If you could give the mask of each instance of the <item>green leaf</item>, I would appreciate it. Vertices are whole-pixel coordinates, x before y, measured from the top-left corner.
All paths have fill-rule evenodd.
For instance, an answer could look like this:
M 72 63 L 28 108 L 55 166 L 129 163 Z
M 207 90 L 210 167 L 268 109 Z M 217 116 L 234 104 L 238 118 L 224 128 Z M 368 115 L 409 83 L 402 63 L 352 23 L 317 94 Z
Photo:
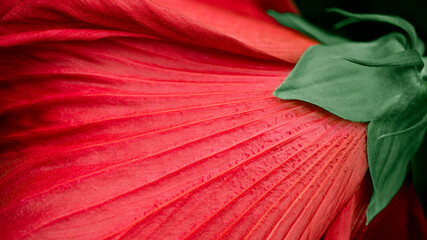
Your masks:
M 424 65 L 424 63 L 417 51 L 410 49 L 412 50 L 408 50 L 402 51 L 381 59 L 369 60 L 364 60 L 348 57 L 343 58 L 347 60 L 360 65 L 374 67 L 411 67 L 415 66 L 421 69 Z
M 425 63 L 427 59 L 421 57 L 420 53 L 424 51 L 424 44 L 418 41 L 415 31 L 411 25 L 403 19 L 396 17 L 371 14 L 354 14 L 335 9 L 331 11 L 350 17 L 339 25 L 339 27 L 358 21 L 376 21 L 388 23 L 403 28 L 408 36 L 397 32 L 391 33 L 369 42 L 353 42 L 349 40 L 338 41 L 334 40 L 336 36 L 325 36 L 326 32 L 299 18 L 292 17 L 288 14 L 282 15 L 273 14 L 277 20 L 285 25 L 302 29 L 311 36 L 318 39 L 324 39 L 330 45 L 316 45 L 311 47 L 306 51 L 282 85 L 278 87 L 274 93 L 278 98 L 291 100 L 301 100 L 317 105 L 342 118 L 356 122 L 369 122 L 367 136 L 367 148 L 369 168 L 373 184 L 373 194 L 367 212 L 367 222 L 371 221 L 390 201 L 400 188 L 407 174 L 409 164 L 416 154 L 427 130 L 427 73 Z M 414 176 L 419 180 L 421 173 L 416 172 Z M 413 161 L 413 167 L 417 167 L 420 163 Z
M 392 101 L 400 96 L 403 89 L 412 88 L 419 85 L 420 79 L 416 78 L 416 67 L 368 67 L 351 62 L 345 59 L 382 59 L 388 56 L 405 50 L 401 43 L 403 35 L 398 33 L 392 33 L 374 41 L 363 43 L 347 43 L 335 45 L 319 45 L 311 47 L 306 51 L 285 81 L 274 92 L 275 96 L 282 99 L 294 99 L 309 102 L 319 106 L 344 119 L 357 122 L 368 122 L 374 120 L 376 116 L 384 114 Z M 422 62 L 420 56 L 418 60 Z
M 372 179 L 374 190 L 367 212 L 367 218 L 368 222 L 372 220 L 375 215 L 385 208 L 392 198 L 398 192 L 406 177 L 409 163 L 416 153 L 423 140 L 426 131 L 425 124 L 427 116 L 421 107 L 427 104 L 425 92 L 425 86 L 419 88 L 423 93 L 414 93 L 413 89 L 409 89 L 393 102 L 393 107 L 383 115 L 369 123 L 368 128 L 367 144 L 369 169 Z

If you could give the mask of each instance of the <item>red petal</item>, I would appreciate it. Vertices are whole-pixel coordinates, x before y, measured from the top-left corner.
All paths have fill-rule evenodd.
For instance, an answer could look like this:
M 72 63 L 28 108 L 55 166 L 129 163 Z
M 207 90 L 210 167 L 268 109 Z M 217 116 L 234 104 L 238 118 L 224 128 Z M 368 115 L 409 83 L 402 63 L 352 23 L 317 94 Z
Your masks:
M 415 192 L 413 185 L 406 181 L 399 191 L 386 208 L 381 212 L 366 226 L 366 212 L 372 191 L 372 184 L 368 175 L 363 182 L 360 188 L 334 221 L 329 228 L 324 238 L 325 240 L 342 239 L 380 240 L 397 239 L 403 240 L 420 239 L 418 240 L 427 239 L 427 221 L 424 215 L 420 204 Z
M 235 12 L 248 17 L 253 18 L 260 20 L 274 22 L 272 18 L 266 14 L 266 10 L 273 9 L 280 12 L 291 12 L 296 13 L 298 11 L 295 5 L 292 0 L 285 1 L 281 0 L 200 0 L 197 2 L 203 2 L 208 3 L 215 6 Z
M 343 240 L 350 239 L 352 230 L 352 223 L 353 223 L 356 200 L 356 196 L 353 196 L 349 201 L 346 206 L 342 209 L 331 225 L 328 229 L 323 239 L 326 240 Z
M 3 239 L 20 239 L 24 237 L 66 239 L 90 236 L 94 238 L 118 235 L 128 238 L 155 234 L 159 239 L 202 236 L 239 238 L 243 236 L 304 237 L 320 236 L 357 187 L 366 170 L 365 147 L 365 125 L 347 122 L 306 104 L 275 99 L 271 94 L 290 70 L 291 66 L 273 62 L 261 61 L 208 50 L 183 47 L 163 42 L 144 39 L 111 39 L 84 43 L 48 44 L 10 49 L 2 52 L 2 112 L 1 116 L 3 128 L 1 142 L 2 176 L 0 188 L 3 197 L 0 224 L 7 227 L 0 233 Z M 10 68 L 20 69 L 19 73 L 11 74 Z
M 272 238 L 307 239 L 320 238 L 336 215 L 354 194 L 367 169 L 365 146 L 365 125 L 345 121 L 308 104 L 294 101 L 280 101 L 271 94 L 294 66 L 282 62 L 255 59 L 213 49 L 182 45 L 139 36 L 107 38 L 89 41 L 63 41 L 68 38 L 39 32 L 41 44 L 26 40 L 26 44 L 0 50 L 0 122 L 4 128 L 0 129 L 0 227 L 0 239 L 81 239 L 116 238 L 129 239 L 154 237 L 159 239 L 196 238 Z M 115 25 L 125 33 L 125 29 L 139 29 L 142 25 L 120 22 L 110 23 L 105 19 L 89 17 L 93 10 L 88 6 L 77 8 L 87 10 L 84 20 Z M 25 13 L 24 4 L 43 11 L 54 7 L 43 1 L 35 8 L 34 2 L 21 1 L 15 11 Z M 117 17 L 126 5 L 119 9 L 101 8 Z M 68 7 L 58 4 L 57 12 L 65 11 Z M 77 31 L 76 39 L 89 39 Z M 44 19 L 61 15 L 45 14 Z M 9 21 L 15 13 L 9 12 Z
M 31 42 L 66 40 L 90 40 L 114 36 L 124 36 L 147 35 L 157 38 L 164 38 L 191 44 L 208 47 L 260 58 L 278 58 L 295 63 L 304 51 L 316 42 L 303 36 L 272 21 L 262 21 L 231 11 L 227 11 L 206 3 L 194 0 L 187 0 L 177 1 L 173 0 L 139 1 L 112 1 L 104 2 L 76 0 L 58 1 L 45 0 L 37 1 L 27 1 L 19 1 L 19 4 L 2 19 L 5 24 L 0 29 L 0 33 L 9 34 L 0 37 L 0 46 L 12 46 L 33 43 Z
M 3 0 L 1 1 L 0 2 L 0 19 L 3 16 L 9 11 L 16 5 L 16 0 Z

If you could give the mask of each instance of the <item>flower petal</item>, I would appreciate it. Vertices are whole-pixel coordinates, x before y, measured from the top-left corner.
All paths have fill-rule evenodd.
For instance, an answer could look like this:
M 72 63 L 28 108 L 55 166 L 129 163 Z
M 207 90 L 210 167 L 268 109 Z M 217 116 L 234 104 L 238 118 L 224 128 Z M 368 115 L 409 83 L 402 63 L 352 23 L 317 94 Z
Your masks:
M 208 239 L 220 237 L 233 239 L 266 237 L 275 238 L 320 238 L 340 210 L 354 194 L 367 170 L 366 155 L 366 125 L 348 122 L 309 104 L 276 99 L 272 94 L 294 66 L 274 58 L 296 61 L 305 45 L 313 44 L 295 33 L 262 20 L 251 20 L 234 11 L 227 12 L 208 4 L 193 2 L 188 6 L 170 2 L 168 7 L 153 1 L 90 1 L 30 1 L 22 0 L 2 20 L 0 43 L 0 124 L 5 127 L 0 129 L 0 239 L 127 239 L 155 237 L 159 239 L 199 238 Z M 274 33 L 273 38 L 259 33 L 264 25 Z M 224 19 L 241 24 L 229 28 Z M 189 6 L 198 12 L 188 11 Z M 288 35 L 289 41 L 281 41 Z
M 237 0 L 200 0 L 197 2 L 202 2 L 207 3 L 220 8 L 224 11 L 225 10 L 230 10 L 241 15 L 244 15 L 256 19 L 264 21 L 273 21 L 273 19 L 266 14 L 266 10 L 273 9 L 282 12 L 288 12 L 297 13 L 298 11 L 293 1 L 291 0 Z
M 306 49 L 317 42 L 315 42 L 290 29 L 283 27 L 272 21 L 263 21 L 231 11 L 227 11 L 210 4 L 194 0 L 174 1 L 170 0 L 118 1 L 93 1 L 89 3 L 83 0 L 59 1 L 53 2 L 49 0 L 35 1 L 24 0 L 19 2 L 2 20 L 3 24 L 0 29 L 0 46 L 13 46 L 43 41 L 66 40 L 90 40 L 114 36 L 124 36 L 147 35 L 155 38 L 170 39 L 179 42 L 218 49 L 249 56 L 267 59 L 279 58 L 289 62 L 295 63 Z
M 118 237 L 125 239 L 153 236 L 172 239 L 185 237 L 209 239 L 218 237 L 233 238 L 268 236 L 275 238 L 287 236 L 291 239 L 301 236 L 305 238 L 320 237 L 338 212 L 354 193 L 367 169 L 365 146 L 365 125 L 342 120 L 309 104 L 277 99 L 271 94 L 294 66 L 279 62 L 263 61 L 208 49 L 176 45 L 170 42 L 141 38 L 108 38 L 89 42 L 36 44 L 5 49 L 1 53 L 1 120 L 2 126 L 0 144 L 1 152 L 0 189 L 2 197 L 0 215 L 0 239 L 74 239 Z
M 344 239 L 367 240 L 371 239 L 375 240 L 388 239 L 427 239 L 427 221 L 424 215 L 419 201 L 412 183 L 406 181 L 387 207 L 381 212 L 366 226 L 366 211 L 371 197 L 372 189 L 372 184 L 368 174 L 360 186 L 358 190 L 352 198 L 330 226 L 324 237 L 325 240 Z

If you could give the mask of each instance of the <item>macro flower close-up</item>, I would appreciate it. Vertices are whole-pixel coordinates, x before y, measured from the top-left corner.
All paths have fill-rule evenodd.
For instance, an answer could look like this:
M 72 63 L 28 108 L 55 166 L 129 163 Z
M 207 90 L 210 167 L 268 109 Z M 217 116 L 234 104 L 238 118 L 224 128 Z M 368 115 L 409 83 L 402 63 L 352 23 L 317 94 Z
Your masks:
M 367 40 L 355 40 L 352 36 L 336 33 L 303 19 L 299 7 L 293 1 L 269 0 L 4 0 L 0 5 L 0 239 L 326 239 L 427 239 L 427 223 L 423 210 L 427 190 L 424 136 L 427 128 L 427 59 L 424 55 L 425 46 L 412 25 L 402 18 L 389 15 L 355 14 L 332 8 L 328 12 L 340 20 L 337 30 L 366 22 L 377 22 L 393 29 Z

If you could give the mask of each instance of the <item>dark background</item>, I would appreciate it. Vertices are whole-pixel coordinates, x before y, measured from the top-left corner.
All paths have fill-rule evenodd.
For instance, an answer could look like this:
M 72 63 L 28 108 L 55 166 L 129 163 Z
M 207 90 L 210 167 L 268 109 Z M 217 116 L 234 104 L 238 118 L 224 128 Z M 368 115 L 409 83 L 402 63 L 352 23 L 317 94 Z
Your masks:
M 325 9 L 333 7 L 341 8 L 350 12 L 359 13 L 371 13 L 382 14 L 397 15 L 405 19 L 414 25 L 419 36 L 427 44 L 427 0 L 407 0 L 403 1 L 393 0 L 311 0 L 294 0 L 295 3 L 303 16 L 317 25 L 330 26 L 340 20 L 341 18 L 333 14 L 325 14 Z M 357 40 L 368 40 L 376 37 L 390 31 L 391 27 L 379 24 L 365 23 L 359 23 L 354 26 L 346 27 L 342 34 Z

